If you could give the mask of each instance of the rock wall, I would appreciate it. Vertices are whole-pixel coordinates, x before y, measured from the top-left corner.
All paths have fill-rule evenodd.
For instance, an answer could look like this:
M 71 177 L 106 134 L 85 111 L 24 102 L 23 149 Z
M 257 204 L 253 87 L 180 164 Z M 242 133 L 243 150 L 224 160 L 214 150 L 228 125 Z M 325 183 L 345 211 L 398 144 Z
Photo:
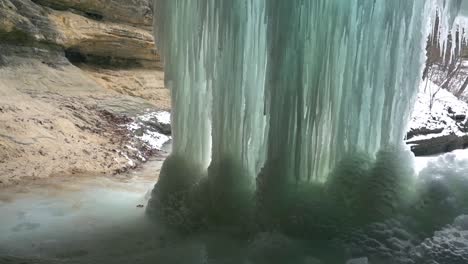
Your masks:
M 151 27 L 152 21 L 152 13 L 150 0 L 36 0 L 34 2 L 59 10 L 67 10 L 72 9 L 81 12 L 86 15 L 100 20 L 115 21 L 115 22 L 131 24 L 142 27 Z
M 151 32 L 151 8 L 148 0 L 0 0 L 0 186 L 21 183 L 26 180 L 47 178 L 51 176 L 97 175 L 118 173 L 136 166 L 156 152 L 126 128 L 142 115 L 171 109 L 169 92 L 164 86 L 164 76 Z M 148 127 L 152 134 L 159 127 Z
M 69 61 L 81 68 L 90 78 L 107 89 L 112 89 L 120 93 L 135 96 L 140 96 L 148 100 L 156 106 L 166 109 L 170 109 L 169 91 L 164 88 L 164 76 L 160 59 L 157 53 L 152 34 L 152 12 L 149 0 L 0 0 L 0 44 L 32 47 L 63 52 Z M 0 51 L 0 62 L 2 53 L 6 54 Z
M 112 65 L 114 61 L 119 61 L 126 66 L 159 66 L 159 58 L 156 52 L 150 26 L 151 11 L 149 1 L 118 1 L 112 0 L 102 1 L 42 1 L 20 0 L 0 0 L 0 41 L 32 46 L 49 47 L 57 47 L 65 51 L 81 61 L 92 60 L 108 65 Z

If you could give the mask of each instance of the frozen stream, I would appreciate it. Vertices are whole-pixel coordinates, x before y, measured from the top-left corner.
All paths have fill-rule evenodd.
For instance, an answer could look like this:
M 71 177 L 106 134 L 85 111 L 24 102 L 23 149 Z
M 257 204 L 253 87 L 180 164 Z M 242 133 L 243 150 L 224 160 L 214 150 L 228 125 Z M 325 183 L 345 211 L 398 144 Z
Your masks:
M 222 235 L 204 234 L 188 238 L 170 234 L 145 217 L 145 209 L 138 206 L 145 205 L 156 180 L 154 174 L 160 169 L 164 156 L 148 162 L 143 169 L 116 177 L 86 177 L 67 179 L 53 179 L 46 183 L 4 190 L 0 194 L 0 263 L 46 264 L 63 263 L 84 263 L 88 264 L 125 263 L 131 264 L 146 263 L 309 263 L 319 264 L 315 257 L 323 259 L 320 255 L 327 254 L 323 249 L 319 251 L 312 249 L 311 243 L 290 240 L 280 235 L 270 234 L 259 235 L 252 241 L 239 240 Z M 435 157 L 417 159 L 417 168 L 423 167 Z M 468 158 L 468 150 L 455 152 L 457 157 Z
M 6 189 L 0 193 L 0 264 L 59 264 L 63 263 L 96 264 L 119 263 L 123 264 L 170 263 L 206 263 L 206 246 L 214 247 L 216 252 L 221 254 L 222 258 L 227 258 L 234 261 L 239 251 L 243 247 L 239 241 L 214 235 L 195 236 L 189 239 L 165 231 L 145 215 L 145 207 L 156 180 L 155 176 L 162 166 L 165 156 L 148 161 L 142 169 L 118 176 L 108 177 L 80 177 L 68 179 L 52 179 L 45 183 Z
M 165 157 L 158 157 L 148 162 L 142 169 L 118 176 L 108 177 L 80 177 L 68 179 L 52 179 L 45 183 L 11 188 L 4 190 L 0 193 L 0 263 L 65 263 L 108 263 L 101 261 L 109 259 L 114 263 L 140 263 L 135 255 L 145 252 L 153 252 L 154 247 L 161 247 L 165 239 L 156 231 L 152 222 L 145 218 L 145 207 L 151 191 L 157 179 L 155 175 L 159 170 Z M 128 255 L 132 262 L 127 262 Z

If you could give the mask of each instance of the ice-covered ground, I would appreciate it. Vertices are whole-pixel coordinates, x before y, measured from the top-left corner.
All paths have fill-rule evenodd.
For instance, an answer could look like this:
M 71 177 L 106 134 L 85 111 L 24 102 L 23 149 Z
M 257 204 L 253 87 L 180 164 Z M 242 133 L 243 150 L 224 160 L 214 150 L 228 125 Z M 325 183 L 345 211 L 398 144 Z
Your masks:
M 463 150 L 456 150 L 446 154 L 442 155 L 438 155 L 418 157 L 415 160 L 415 171 L 419 174 L 422 170 L 426 168 L 430 168 L 434 169 L 434 165 L 439 167 L 444 164 L 448 165 L 447 170 L 466 170 L 466 176 L 468 176 L 468 148 Z
M 157 179 L 156 175 L 162 164 L 164 158 L 160 157 L 150 161 L 141 169 L 118 176 L 106 177 L 88 177 L 51 180 L 46 184 L 25 186 L 3 190 L 0 194 L 0 263 L 25 263 L 29 264 L 44 263 L 50 264 L 57 263 L 81 263 L 85 264 L 118 263 L 141 263 L 136 260 L 118 262 L 127 255 L 134 257 L 142 252 L 152 251 L 152 247 L 161 242 L 152 222 L 145 217 L 145 207 L 151 191 Z M 102 259 L 110 259 L 110 262 L 103 262 Z
M 205 233 L 187 237 L 174 234 L 147 218 L 144 207 L 156 180 L 155 176 L 162 164 L 162 158 L 148 162 L 141 170 L 114 177 L 69 179 L 65 181 L 52 180 L 46 184 L 8 190 L 0 192 L 0 264 L 26 264 L 151 264 L 155 263 L 194 264 L 240 263 L 245 264 L 269 263 L 316 264 L 374 263 L 372 255 L 360 254 L 334 262 L 342 253 L 332 245 L 326 246 L 308 241 L 296 240 L 277 233 L 260 233 L 245 240 L 218 233 Z M 418 261 L 422 259 L 438 259 L 438 264 L 455 264 L 468 259 L 468 219 L 462 217 L 424 241 L 419 241 L 413 249 L 405 251 L 408 257 Z M 445 91 L 439 91 L 432 113 L 425 110 L 428 98 L 420 97 L 417 108 L 419 112 L 413 118 L 415 126 L 437 128 L 441 120 L 449 124 L 444 130 L 457 129 L 456 122 L 448 113 L 448 106 L 456 114 L 466 114 L 467 107 Z M 435 175 L 439 177 L 468 177 L 468 150 L 457 150 L 443 155 L 415 158 L 416 173 Z M 161 133 L 166 129 L 170 129 L 170 114 L 166 112 L 147 112 L 127 125 L 128 130 L 151 148 L 161 149 L 170 137 Z M 392 248 L 406 243 L 399 236 L 406 231 L 397 226 L 384 232 L 391 235 L 382 241 L 364 234 L 363 246 L 357 242 L 356 247 L 372 250 L 373 243 L 382 247 L 381 251 L 386 254 L 394 252 Z M 371 228 L 370 233 L 379 232 Z M 386 228 L 384 224 L 377 227 Z M 357 258 L 347 262 L 352 257 Z
M 290 264 L 346 264 L 347 259 L 334 262 L 333 255 L 337 260 L 342 252 L 332 245 L 293 239 L 274 232 L 257 234 L 246 240 L 219 233 L 206 233 L 190 236 L 180 236 L 170 232 L 146 217 L 144 205 L 156 180 L 155 173 L 160 169 L 162 158 L 147 163 L 143 169 L 114 178 L 90 178 L 70 179 L 66 181 L 52 181 L 46 185 L 40 185 L 2 191 L 0 195 L 0 264 L 15 264 L 23 263 L 32 264 L 172 264 L 255 264 L 259 263 Z M 456 256 L 463 256 L 462 261 L 468 254 L 468 219 L 460 218 L 453 224 L 436 233 L 434 237 L 417 243 L 418 247 L 405 251 L 414 258 L 443 259 L 437 264 L 458 264 Z M 468 150 L 460 150 L 437 157 L 416 157 L 416 166 L 421 170 L 425 167 L 435 173 L 456 173 L 461 177 L 468 177 Z M 375 226 L 384 230 L 372 230 L 370 235 L 360 234 L 367 240 L 363 246 L 371 249 L 378 244 L 384 254 L 389 254 L 401 244 L 406 231 L 398 227 L 387 230 L 385 224 Z M 372 257 L 363 254 L 354 256 L 356 260 L 348 263 L 363 263 L 382 264 L 371 261 Z M 383 242 L 371 235 L 376 232 L 385 238 Z M 456 260 L 453 262 L 443 262 L 444 258 Z M 406 262 L 426 264 L 430 262 Z M 386 264 L 399 262 L 381 262 Z M 365 262 L 368 256 L 370 262 Z

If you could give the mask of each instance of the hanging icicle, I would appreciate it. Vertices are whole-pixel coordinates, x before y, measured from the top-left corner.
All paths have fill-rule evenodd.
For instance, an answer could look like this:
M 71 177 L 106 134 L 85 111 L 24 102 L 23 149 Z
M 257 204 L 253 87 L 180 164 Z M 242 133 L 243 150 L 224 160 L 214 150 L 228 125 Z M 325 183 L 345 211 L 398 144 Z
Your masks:
M 326 183 L 328 192 L 348 192 L 348 177 L 363 176 L 353 179 L 362 186 L 373 188 L 373 195 L 354 199 L 352 203 L 372 200 L 378 213 L 384 215 L 394 211 L 411 190 L 408 186 L 412 175 L 411 155 L 403 143 L 404 136 L 421 77 L 425 59 L 424 46 L 437 10 L 440 14 L 441 34 L 448 32 L 455 22 L 461 6 L 465 6 L 467 1 L 417 0 L 231 0 L 155 0 L 155 30 L 157 42 L 165 63 L 167 87 L 172 90 L 174 143 L 172 155 L 165 164 L 153 196 L 153 203 L 165 206 L 178 213 L 172 217 L 189 218 L 192 213 L 184 213 L 196 201 L 207 204 L 205 210 L 221 210 L 213 217 L 227 221 L 243 214 L 243 208 L 253 203 L 255 189 L 258 206 L 275 207 L 299 193 L 302 186 L 322 186 Z M 308 200 L 315 199 L 306 195 L 296 199 Z M 306 193 L 321 192 L 312 187 Z M 359 195 L 350 191 L 350 196 Z

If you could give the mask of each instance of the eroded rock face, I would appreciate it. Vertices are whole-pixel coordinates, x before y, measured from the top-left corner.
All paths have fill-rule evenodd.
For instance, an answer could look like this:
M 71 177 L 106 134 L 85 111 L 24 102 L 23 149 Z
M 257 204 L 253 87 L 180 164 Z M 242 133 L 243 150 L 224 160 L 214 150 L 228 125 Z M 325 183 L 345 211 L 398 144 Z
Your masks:
M 158 137 L 150 137 L 164 128 L 149 125 L 141 128 L 142 136 L 134 135 L 132 119 L 170 109 L 169 91 L 164 87 L 164 77 L 154 43 L 151 30 L 151 8 L 147 0 L 0 0 L 0 125 L 0 186 L 18 184 L 24 180 L 41 179 L 56 175 L 66 176 L 78 174 L 95 175 L 119 173 L 143 162 L 157 150 L 150 144 Z
M 136 63 L 149 63 L 158 61 L 160 59 L 156 54 L 153 36 L 150 31 L 129 25 L 110 22 L 97 21 L 66 11 L 54 11 L 50 12 L 48 16 L 51 26 L 56 29 L 55 43 L 67 49 L 73 50 L 85 56 L 97 56 L 103 58 L 105 63 L 105 58 L 127 59 Z M 111 64 L 112 60 L 107 62 Z
M 71 64 L 60 50 L 55 51 L 39 48 L 0 44 L 1 57 L 0 74 L 0 186 L 20 184 L 24 180 L 40 180 L 50 176 L 99 175 L 119 173 L 132 168 L 145 161 L 160 148 L 163 133 L 171 133 L 163 130 L 158 119 L 151 118 L 145 119 L 149 113 L 157 113 L 162 109 L 156 104 L 134 96 L 123 95 L 101 85 L 79 68 Z M 141 137 L 128 128 L 138 119 L 143 119 L 140 131 L 144 137 Z M 155 89 L 154 94 L 164 98 L 164 94 Z M 155 146 L 149 145 L 156 140 L 159 145 Z
M 36 0 L 37 3 L 51 7 L 55 9 L 66 10 L 72 9 L 83 12 L 86 15 L 98 19 L 128 23 L 143 26 L 151 26 L 152 20 L 151 1 L 147 0 Z
M 169 92 L 164 88 L 164 75 L 161 70 L 162 64 L 156 50 L 151 28 L 152 18 L 150 0 L 0 0 L 0 44 L 4 43 L 14 46 L 23 46 L 63 52 L 70 62 L 79 67 L 93 80 L 105 88 L 116 91 L 122 94 L 144 98 L 160 108 L 166 110 L 170 108 Z M 0 52 L 0 67 L 2 62 L 2 57 Z
M 158 67 L 159 57 L 156 53 L 153 37 L 150 27 L 151 21 L 151 11 L 148 1 L 100 0 L 76 1 L 38 1 L 34 2 L 29 0 L 0 0 L 0 42 L 8 42 L 22 45 L 60 48 L 79 55 L 82 61 L 103 64 L 117 64 L 123 66 L 147 66 Z M 100 15 L 92 10 L 98 10 L 105 15 Z M 50 6 L 55 7 L 60 6 L 62 10 L 50 8 Z M 44 3 L 49 4 L 43 7 Z
M 5 43 L 5 41 L 18 43 L 19 44 L 29 44 L 33 42 L 53 42 L 52 37 L 54 35 L 54 31 L 50 26 L 47 17 L 47 11 L 43 8 L 30 1 L 22 0 L 0 0 L 0 41 Z
M 164 73 L 153 69 L 139 68 L 127 69 L 105 68 L 101 68 L 97 66 L 89 65 L 79 65 L 82 71 L 87 74 L 99 84 L 107 89 L 116 91 L 119 93 L 142 98 L 158 106 L 159 109 L 166 110 L 170 110 L 171 106 L 170 95 L 169 89 L 165 88 L 164 81 Z

